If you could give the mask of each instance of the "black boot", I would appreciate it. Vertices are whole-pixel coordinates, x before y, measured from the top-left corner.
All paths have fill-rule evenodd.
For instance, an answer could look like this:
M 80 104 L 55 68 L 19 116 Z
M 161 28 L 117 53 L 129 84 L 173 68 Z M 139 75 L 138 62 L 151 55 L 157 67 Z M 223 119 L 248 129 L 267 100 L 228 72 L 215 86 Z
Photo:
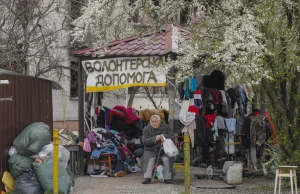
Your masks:
M 142 184 L 150 184 L 151 183 L 151 179 L 149 178 L 144 178 L 144 182 L 143 180 Z
M 173 180 L 171 179 L 166 179 L 165 178 L 164 183 L 169 184 L 173 184 Z

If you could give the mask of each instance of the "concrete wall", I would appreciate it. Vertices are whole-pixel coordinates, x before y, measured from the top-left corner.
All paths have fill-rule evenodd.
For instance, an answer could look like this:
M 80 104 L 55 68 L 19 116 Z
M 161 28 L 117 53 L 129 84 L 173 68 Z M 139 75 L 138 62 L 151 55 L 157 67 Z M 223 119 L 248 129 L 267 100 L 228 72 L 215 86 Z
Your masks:
M 146 99 L 144 95 L 138 94 L 136 94 L 134 99 L 133 108 L 138 109 L 136 110 L 141 110 L 146 108 L 153 109 L 154 107 L 150 100 Z M 168 110 L 169 107 L 168 103 L 168 99 L 166 98 L 162 99 L 158 97 L 155 97 L 154 99 L 157 105 L 159 105 L 161 101 L 162 102 L 160 106 L 157 108 L 164 108 Z

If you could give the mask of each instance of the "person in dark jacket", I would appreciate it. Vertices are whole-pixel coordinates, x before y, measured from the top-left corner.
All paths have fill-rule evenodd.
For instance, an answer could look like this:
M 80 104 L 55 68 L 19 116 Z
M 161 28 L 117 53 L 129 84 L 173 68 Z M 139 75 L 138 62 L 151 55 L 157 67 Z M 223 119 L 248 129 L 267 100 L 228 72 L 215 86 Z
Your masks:
M 171 128 L 167 125 L 161 122 L 161 118 L 157 115 L 152 115 L 150 119 L 150 124 L 143 129 L 143 134 L 142 141 L 144 145 L 144 153 L 142 157 L 142 167 L 144 174 L 144 179 L 143 184 L 150 184 L 151 182 L 152 173 L 153 167 L 157 159 L 160 147 L 164 140 L 163 135 L 166 139 L 170 139 L 174 140 L 174 136 L 172 133 Z M 172 158 L 165 154 L 162 148 L 160 156 L 160 158 L 163 162 L 164 168 L 164 182 L 167 184 L 172 184 L 173 182 L 171 178 L 173 164 L 174 158 Z

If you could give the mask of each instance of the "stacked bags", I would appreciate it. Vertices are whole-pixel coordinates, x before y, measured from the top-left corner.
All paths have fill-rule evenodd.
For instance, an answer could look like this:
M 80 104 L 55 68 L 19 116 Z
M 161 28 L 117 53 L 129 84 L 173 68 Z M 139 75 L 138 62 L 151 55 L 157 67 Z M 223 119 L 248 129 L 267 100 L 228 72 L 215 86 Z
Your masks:
M 12 176 L 15 180 L 13 194 L 43 194 L 45 190 L 52 192 L 53 184 L 53 161 L 52 157 L 53 151 L 53 145 L 51 142 L 52 138 L 50 128 L 45 123 L 37 122 L 26 127 L 17 137 L 14 141 L 12 147 L 9 152 L 10 157 L 9 161 L 9 170 Z M 63 146 L 59 146 L 59 190 L 64 192 L 66 194 L 70 192 L 72 186 L 74 186 L 74 181 L 71 180 L 71 173 L 67 171 L 67 167 L 70 154 Z

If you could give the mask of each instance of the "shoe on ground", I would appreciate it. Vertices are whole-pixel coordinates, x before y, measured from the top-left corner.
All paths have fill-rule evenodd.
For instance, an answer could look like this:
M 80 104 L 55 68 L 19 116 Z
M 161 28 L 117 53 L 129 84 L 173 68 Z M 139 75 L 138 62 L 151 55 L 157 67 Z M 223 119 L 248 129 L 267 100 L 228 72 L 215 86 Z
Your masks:
M 122 171 L 115 173 L 114 176 L 117 177 L 122 177 L 126 176 L 126 173 L 123 171 Z
M 173 180 L 171 179 L 166 179 L 165 178 L 164 183 L 169 184 L 173 184 Z
M 141 183 L 144 184 L 151 184 L 151 179 L 149 178 L 145 178 L 143 182 Z

